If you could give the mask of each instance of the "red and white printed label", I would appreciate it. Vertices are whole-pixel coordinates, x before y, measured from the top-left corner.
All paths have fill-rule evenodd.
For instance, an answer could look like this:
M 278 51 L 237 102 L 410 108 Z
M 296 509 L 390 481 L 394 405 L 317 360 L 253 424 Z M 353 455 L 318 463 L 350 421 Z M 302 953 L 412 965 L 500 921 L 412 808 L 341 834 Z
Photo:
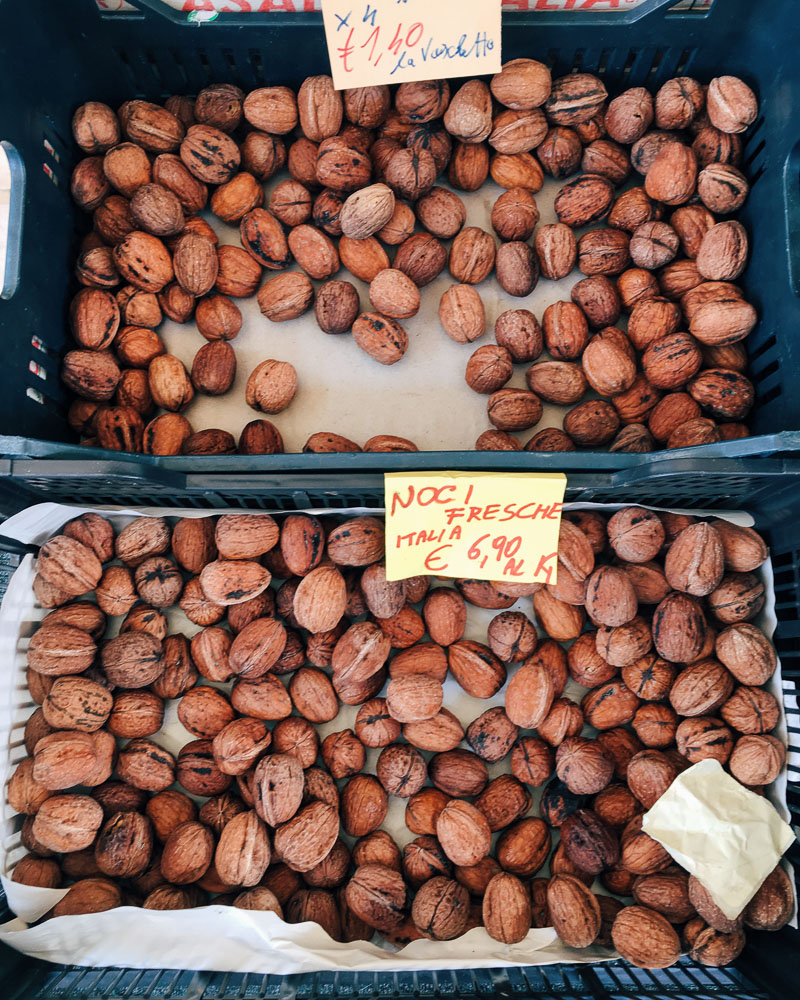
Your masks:
M 322 0 L 164 0 L 170 7 L 191 14 L 213 13 L 318 12 L 322 9 Z M 643 0 L 502 0 L 503 10 L 527 12 L 540 11 L 565 11 L 622 10 L 634 8 Z M 107 12 L 130 12 L 136 9 L 124 0 L 96 0 L 98 7 Z M 435 6 L 436 0 L 428 6 Z

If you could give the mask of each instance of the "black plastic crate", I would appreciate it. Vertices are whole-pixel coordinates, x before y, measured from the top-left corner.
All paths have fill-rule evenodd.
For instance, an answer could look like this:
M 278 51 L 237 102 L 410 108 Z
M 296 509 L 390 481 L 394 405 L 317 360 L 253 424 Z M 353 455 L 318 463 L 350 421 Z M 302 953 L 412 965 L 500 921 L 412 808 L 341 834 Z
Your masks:
M 212 81 L 227 80 L 249 88 L 276 81 L 295 82 L 327 64 L 319 15 L 225 15 L 199 28 L 155 0 L 132 0 L 165 15 L 101 16 L 92 0 L 0 0 L 0 138 L 13 144 L 12 167 L 26 170 L 25 211 L 17 291 L 0 305 L 5 348 L 0 406 L 0 437 L 0 508 L 8 513 L 38 499 L 93 503 L 273 509 L 383 504 L 382 472 L 404 468 L 531 469 L 569 471 L 568 499 L 751 509 L 768 535 L 775 562 L 779 625 L 776 640 L 790 692 L 800 677 L 800 535 L 797 494 L 799 434 L 781 434 L 782 428 L 800 428 L 800 403 L 791 381 L 800 348 L 794 344 L 800 286 L 800 144 L 791 128 L 800 93 L 796 56 L 800 29 L 791 0 L 717 0 L 710 14 L 667 13 L 671 0 L 647 0 L 636 10 L 612 13 L 504 15 L 504 57 L 532 55 L 550 63 L 556 75 L 578 68 L 602 74 L 612 87 L 659 84 L 679 72 L 706 78 L 726 71 L 746 78 L 760 96 L 762 113 L 747 148 L 748 172 L 754 184 L 742 218 L 753 236 L 753 257 L 744 285 L 762 320 L 751 337 L 752 373 L 758 392 L 754 439 L 657 455 L 434 453 L 405 456 L 357 455 L 158 459 L 75 448 L 64 419 L 65 403 L 57 378 L 71 284 L 71 261 L 84 224 L 69 202 L 69 177 L 74 155 L 68 124 L 73 108 L 93 95 L 120 102 L 133 94 L 157 99 L 171 92 L 193 92 Z M 775 935 L 752 935 L 737 968 L 711 970 L 685 960 L 664 972 L 644 972 L 623 964 L 408 974 L 325 974 L 285 977 L 163 971 L 65 969 L 30 960 L 4 948 L 0 954 L 0 997 L 17 998 L 174 997 L 178 998 L 480 996 L 784 998 L 797 992 L 792 961 L 800 936 L 789 929 Z M 800 776 L 793 771 L 788 803 L 800 823 Z M 800 749 L 799 728 L 789 728 L 795 750 Z M 789 857 L 800 863 L 796 844 Z
M 250 88 L 277 81 L 295 84 L 328 65 L 320 14 L 225 14 L 199 26 L 157 0 L 133 0 L 140 13 L 103 16 L 92 0 L 8 0 L 0 5 L 0 138 L 14 146 L 16 170 L 24 169 L 26 185 L 17 289 L 0 307 L 4 349 L 0 404 L 0 453 L 6 457 L 0 478 L 34 495 L 78 501 L 99 493 L 145 502 L 152 495 L 186 501 L 181 484 L 191 480 L 191 496 L 207 477 L 217 485 L 230 476 L 227 494 L 237 503 L 258 492 L 259 477 L 284 472 L 323 476 L 346 470 L 365 474 L 384 467 L 374 455 L 332 456 L 305 455 L 163 459 L 78 449 L 65 420 L 66 398 L 58 379 L 59 358 L 66 342 L 66 308 L 72 291 L 71 263 L 86 220 L 69 202 L 69 177 L 76 155 L 70 132 L 71 111 L 86 99 L 99 96 L 114 105 L 134 95 L 158 100 L 171 93 L 194 92 L 213 81 L 228 81 Z M 757 396 L 752 439 L 684 451 L 680 459 L 699 457 L 698 473 L 713 456 L 750 459 L 796 451 L 799 439 L 780 432 L 800 428 L 800 399 L 791 382 L 800 363 L 795 331 L 800 323 L 800 241 L 800 142 L 793 126 L 800 95 L 800 75 L 795 54 L 800 43 L 800 25 L 793 0 L 717 0 L 710 9 L 671 11 L 673 0 L 648 0 L 628 11 L 504 13 L 503 57 L 534 56 L 550 64 L 555 76 L 579 69 L 601 74 L 613 90 L 641 84 L 654 88 L 679 72 L 707 79 L 724 72 L 742 76 L 759 94 L 761 113 L 748 138 L 744 159 L 753 190 L 740 216 L 752 235 L 752 260 L 743 282 L 762 319 L 748 341 Z M 572 454 L 429 452 L 414 460 L 438 468 L 535 468 L 587 473 L 639 469 L 674 460 L 674 453 L 635 455 L 584 452 Z M 400 469 L 402 455 L 389 458 Z
M 599 1000 L 648 997 L 675 1000 L 784 1000 L 797 994 L 794 963 L 800 944 L 800 932 L 787 927 L 774 934 L 747 932 L 747 946 L 734 966 L 714 970 L 684 958 L 669 970 L 638 970 L 622 960 L 604 964 L 409 973 L 322 973 L 287 976 L 158 970 L 92 969 L 56 966 L 26 957 L 0 945 L 0 996 L 5 1000 L 95 1000 L 122 997 L 161 997 L 179 1000 L 240 1000 L 262 998 L 309 1000 L 359 998 L 370 1000 L 430 997 L 434 1000 L 491 997 L 589 997 Z M 771 550 L 778 624 L 773 639 L 781 660 L 790 754 L 787 799 L 795 829 L 800 828 L 800 726 L 797 703 L 800 686 L 800 494 L 796 476 L 774 472 L 756 493 L 750 477 L 729 475 L 728 509 L 750 509 Z M 681 479 L 677 472 L 662 482 L 653 470 L 636 478 L 631 469 L 593 488 L 586 482 L 571 499 L 613 502 L 649 501 L 665 506 L 688 506 L 685 492 L 669 493 L 669 485 Z M 359 484 L 359 476 L 337 480 L 349 504 L 377 508 L 383 504 L 383 492 Z M 4 574 L 20 557 L 0 551 L 0 596 L 5 588 Z M 786 856 L 795 866 L 796 889 L 800 895 L 800 844 L 795 841 Z M 0 891 L 0 923 L 11 918 Z M 19 497 L 7 512 L 22 508 Z M 698 497 L 693 505 L 699 509 L 707 500 Z M 308 495 L 318 501 L 322 495 L 312 491 Z

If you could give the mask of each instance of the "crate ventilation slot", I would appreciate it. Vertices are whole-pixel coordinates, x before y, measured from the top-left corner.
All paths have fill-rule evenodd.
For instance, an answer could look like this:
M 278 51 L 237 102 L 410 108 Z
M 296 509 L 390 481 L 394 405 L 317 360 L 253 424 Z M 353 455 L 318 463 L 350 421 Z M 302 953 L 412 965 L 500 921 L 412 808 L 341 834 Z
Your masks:
M 250 49 L 248 52 L 248 57 L 251 69 L 254 79 L 259 86 L 264 85 L 265 80 L 264 67 L 260 51 L 256 49 Z
M 664 50 L 657 50 L 654 55 L 651 65 L 647 73 L 645 86 L 649 88 L 653 88 L 655 79 L 664 56 Z
M 131 90 L 132 96 L 139 97 L 142 95 L 142 91 L 131 64 L 125 50 L 119 47 L 116 47 L 112 50 L 119 61 L 121 73 L 127 82 L 127 89 Z
M 40 405 L 44 404 L 44 398 L 41 392 L 33 387 L 29 386 L 26 390 L 26 397 L 30 399 L 36 403 Z
M 59 363 L 60 359 L 60 353 L 57 351 L 49 347 L 38 335 L 33 334 L 31 338 L 31 346 L 36 350 L 41 352 L 54 360 L 55 363 Z
M 622 78 L 623 86 L 627 84 L 627 82 L 637 58 L 637 54 L 636 50 L 629 50 L 622 73 Z
M 757 396 L 755 405 L 757 410 L 758 407 L 763 407 L 772 402 L 782 395 L 782 386 L 779 384 L 772 387 L 762 395 Z M 772 373 L 777 369 L 777 364 L 774 369 L 770 366 L 768 366 Z
M 177 88 L 176 88 L 179 93 L 188 89 L 188 75 L 182 59 L 181 51 L 177 49 L 170 49 L 166 56 L 171 61 L 173 72 L 175 72 L 179 81 Z
M 755 360 L 762 357 L 770 351 L 776 348 L 777 343 L 776 336 L 773 334 L 768 337 L 757 347 L 750 351 L 750 357 L 751 363 Z
M 686 49 L 682 51 L 675 69 L 675 74 L 678 76 L 687 75 L 687 71 L 690 64 L 693 59 L 696 50 L 692 49 Z
M 758 384 L 762 383 L 771 376 L 778 372 L 780 367 L 779 363 L 777 359 L 773 359 L 767 363 L 764 367 L 757 371 L 754 370 L 754 381 Z
M 65 198 L 69 198 L 69 185 L 71 152 L 70 147 L 65 141 L 49 117 L 45 117 L 42 132 L 42 147 L 44 155 L 42 166 L 42 171 L 55 187 L 63 194 Z
M 197 51 L 198 58 L 205 71 L 206 80 L 210 83 L 212 76 L 212 69 L 208 58 L 206 52 L 199 48 Z
M 229 49 L 222 49 L 222 55 L 227 63 L 229 71 L 233 74 L 239 75 L 239 70 L 233 50 Z
M 745 149 L 744 170 L 747 176 L 751 191 L 765 171 L 765 158 L 764 151 L 766 147 L 766 140 L 762 139 L 753 145 L 757 138 L 755 134 L 763 122 L 763 116 L 755 125 L 752 132 L 748 137 L 748 142 Z

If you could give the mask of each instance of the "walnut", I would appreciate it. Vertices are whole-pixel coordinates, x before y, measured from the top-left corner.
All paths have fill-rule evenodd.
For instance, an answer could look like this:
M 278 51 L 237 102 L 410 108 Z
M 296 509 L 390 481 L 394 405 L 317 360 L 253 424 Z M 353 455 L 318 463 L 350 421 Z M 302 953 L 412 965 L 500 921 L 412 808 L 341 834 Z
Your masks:
M 447 250 L 436 238 L 428 234 L 416 233 L 403 242 L 398 248 L 394 261 L 393 266 L 407 274 L 419 288 L 428 284 L 436 278 L 446 265 L 448 256 Z
M 511 296 L 522 297 L 529 295 L 538 282 L 539 272 L 538 259 L 534 251 L 528 244 L 518 241 L 503 243 L 497 252 L 496 271 L 498 281 L 502 288 Z
M 706 716 L 699 716 L 683 720 L 678 726 L 675 735 L 675 739 L 678 750 L 691 764 L 704 759 L 714 759 L 725 765 L 733 748 L 733 735 L 730 729 L 718 719 Z
M 740 78 L 729 76 L 713 78 L 709 85 L 707 99 L 708 114 L 712 125 L 726 133 L 743 133 L 756 118 L 758 113 L 757 99 L 751 90 Z
M 72 133 L 76 142 L 84 152 L 92 154 L 105 152 L 118 144 L 120 140 L 120 127 L 118 119 L 111 108 L 99 102 L 90 101 L 80 106 L 75 112 L 72 119 Z
M 434 678 L 423 674 L 410 674 L 406 676 L 393 678 L 387 689 L 386 704 L 389 714 L 399 722 L 403 723 L 423 721 L 434 717 L 442 706 L 442 687 L 440 682 Z
M 729 573 L 724 576 L 718 588 L 709 595 L 709 606 L 719 621 L 726 625 L 746 621 L 754 617 L 764 605 L 764 586 L 752 573 Z
M 710 125 L 707 125 L 697 132 L 692 147 L 697 157 L 699 166 L 703 168 L 712 163 L 729 163 L 735 166 L 740 166 L 742 155 L 742 141 L 739 135 L 724 132 Z
M 619 317 L 621 309 L 620 296 L 612 281 L 606 275 L 594 275 L 577 282 L 573 287 L 571 293 L 571 301 L 579 307 L 592 327 L 599 328 L 613 325 Z
M 452 275 L 457 281 L 471 285 L 480 284 L 490 273 L 495 264 L 496 250 L 494 240 L 489 234 L 477 227 L 467 227 L 459 232 L 452 244 L 449 257 L 449 268 Z
M 731 281 L 740 276 L 746 266 L 749 249 L 747 233 L 741 223 L 732 220 L 715 224 L 703 237 L 696 259 L 698 271 L 704 278 L 714 281 Z
M 675 964 L 680 956 L 680 942 L 678 936 L 666 917 L 652 909 L 641 906 L 627 906 L 615 918 L 612 930 L 613 945 L 622 956 L 636 966 L 646 968 L 664 968 Z
M 751 528 L 738 525 L 723 519 L 716 519 L 711 523 L 721 539 L 726 568 L 736 572 L 749 572 L 758 568 L 768 558 L 768 548 L 759 534 Z
M 593 811 L 609 825 L 615 828 L 621 829 L 633 818 L 642 812 L 643 808 L 631 791 L 625 785 L 611 784 L 593 798 Z
M 614 770 L 613 760 L 596 741 L 574 736 L 563 740 L 556 753 L 556 773 L 572 792 L 579 794 L 593 794 L 600 791 L 608 785 Z
M 297 100 L 300 126 L 305 136 L 314 142 L 318 142 L 337 133 L 341 125 L 343 114 L 343 105 L 340 93 L 334 90 L 331 78 L 323 75 L 306 78 L 298 91 Z
M 620 194 L 614 203 L 608 217 L 608 223 L 613 228 L 621 229 L 633 234 L 639 227 L 652 222 L 657 218 L 658 212 L 655 204 L 648 196 L 643 187 L 634 187 Z
M 658 129 L 686 129 L 702 109 L 705 102 L 704 88 L 695 80 L 689 77 L 677 77 L 667 81 L 658 91 L 655 98 L 655 124 Z
M 491 843 L 491 831 L 483 814 L 474 806 L 462 800 L 451 800 L 441 811 L 436 821 L 436 835 L 447 857 L 456 865 L 469 866 L 477 863 L 488 854 Z
M 590 809 L 578 809 L 568 817 L 560 827 L 561 842 L 568 859 L 582 871 L 592 874 L 598 874 L 605 869 L 613 866 L 619 859 L 619 844 L 617 835 L 613 828 Z
M 471 80 L 463 84 L 450 100 L 443 119 L 446 130 L 456 138 L 468 144 L 479 144 L 488 137 L 492 128 L 491 105 L 491 95 L 486 84 L 478 80 Z
M 395 106 L 402 119 L 409 122 L 426 122 L 441 117 L 447 108 L 450 98 L 450 89 L 446 80 L 433 80 L 401 84 L 395 95 Z
M 687 202 L 695 191 L 697 174 L 697 162 L 693 151 L 679 142 L 668 142 L 659 151 L 646 171 L 645 182 L 645 190 L 650 197 L 669 205 L 678 205 Z
M 184 227 L 184 218 L 182 205 L 175 194 L 167 188 L 154 183 L 140 185 L 131 199 L 130 206 L 131 216 L 137 227 L 160 237 L 172 236 L 182 231 Z
M 357 290 L 351 283 L 343 281 L 330 281 L 323 284 L 318 291 L 315 306 L 315 315 L 319 326 L 325 333 L 336 334 L 348 331 L 352 326 L 360 310 L 360 304 Z
M 479 451 L 484 450 L 521 451 L 521 446 L 518 440 L 506 432 L 493 429 L 490 429 L 480 434 L 475 443 L 475 449 Z
M 532 59 L 515 59 L 503 65 L 500 73 L 493 76 L 490 84 L 492 93 L 496 100 L 507 107 L 519 110 L 524 110 L 540 107 L 547 99 L 550 93 L 551 85 L 550 69 L 545 65 Z
M 576 132 L 570 128 L 558 126 L 551 128 L 536 151 L 538 160 L 544 171 L 555 178 L 566 177 L 576 172 L 581 162 L 582 150 L 582 143 Z
M 615 185 L 621 185 L 631 172 L 631 164 L 627 151 L 615 142 L 608 139 L 599 138 L 585 145 L 581 162 L 581 168 L 584 173 L 596 174 L 607 178 Z
M 298 118 L 296 97 L 289 87 L 275 86 L 260 88 L 252 91 L 243 99 L 242 112 L 246 120 L 255 128 L 268 133 L 282 135 L 291 132 L 297 124 Z
M 433 156 L 428 150 L 403 148 L 395 151 L 387 163 L 384 173 L 386 184 L 400 197 L 413 202 L 430 191 L 435 183 L 437 172 Z M 384 222 L 389 220 L 387 216 Z
M 317 184 L 341 193 L 348 193 L 363 187 L 369 182 L 371 174 L 371 161 L 367 152 L 352 145 L 342 136 L 334 136 L 323 140 L 318 147 L 316 159 L 315 178 Z
M 600 931 L 601 923 L 600 907 L 597 899 L 579 879 L 569 874 L 556 874 L 550 880 L 546 893 L 548 911 L 558 937 L 566 946 L 578 948 L 586 947 L 594 941 Z
M 408 890 L 399 872 L 380 864 L 370 863 L 359 866 L 346 888 L 345 897 L 348 905 L 353 912 L 370 926 L 384 933 L 391 932 L 400 926 L 404 919 L 407 906 Z
M 469 284 L 450 285 L 443 295 L 439 307 L 439 318 L 442 326 L 449 337 L 458 343 L 470 343 L 484 335 L 486 322 L 483 302 L 477 290 Z
M 152 174 L 150 162 L 144 150 L 132 143 L 123 142 L 108 151 L 103 158 L 103 169 L 105 176 L 112 186 L 122 195 L 129 199 L 143 185 L 150 182 Z M 119 204 L 114 201 L 114 207 Z
M 346 200 L 344 194 L 325 188 L 315 199 L 312 206 L 312 215 L 313 221 L 316 226 L 332 236 L 338 236 L 342 235 L 341 222 L 341 211 Z
M 617 681 L 612 681 L 594 689 L 584 696 L 581 705 L 585 720 L 596 729 L 605 730 L 620 726 L 632 720 L 639 705 L 639 700 L 624 684 Z
M 575 445 L 566 433 L 556 428 L 546 428 L 536 434 L 525 443 L 525 451 L 576 451 Z
M 793 892 L 790 879 L 782 867 L 777 866 L 767 877 L 754 897 L 744 910 L 743 917 L 746 926 L 759 930 L 775 931 L 785 925 L 790 918 L 792 911 Z
M 588 121 L 603 103 L 607 96 L 606 88 L 598 78 L 587 73 L 578 73 L 558 78 L 554 81 L 549 95 L 544 104 L 544 108 L 550 120 L 560 125 L 571 125 Z
M 356 239 L 366 238 L 381 229 L 391 218 L 394 212 L 395 200 L 391 190 L 384 184 L 375 184 L 352 193 L 344 203 L 340 215 L 341 230 L 346 236 Z
M 120 242 L 131 232 L 136 228 L 130 213 L 128 199 L 119 195 L 108 195 L 95 209 L 93 219 L 95 229 L 105 242 L 114 245 Z M 140 183 L 147 183 L 150 178 L 146 175 Z
M 525 111 L 517 110 L 508 110 L 497 113 L 493 120 L 491 133 L 488 139 L 489 145 L 499 153 L 512 155 L 529 151 L 541 143 L 548 131 L 548 124 L 543 112 L 537 108 Z
M 653 99 L 645 87 L 636 87 L 625 91 L 609 103 L 605 116 L 605 124 L 611 138 L 620 143 L 632 144 L 642 137 L 652 123 L 654 114 Z
M 618 396 L 631 388 L 636 380 L 635 354 L 628 338 L 617 328 L 609 327 L 592 336 L 582 354 L 581 363 L 586 380 L 593 389 L 603 396 Z
M 578 446 L 590 448 L 608 443 L 617 433 L 620 423 L 618 415 L 611 405 L 603 401 L 590 401 L 578 405 L 568 412 L 564 418 L 564 430 Z
M 341 822 L 344 829 L 350 836 L 358 837 L 370 833 L 379 827 L 385 817 L 388 806 L 387 793 L 377 779 L 370 775 L 359 774 L 349 779 L 341 793 Z
M 526 429 L 534 426 L 542 418 L 542 404 L 536 395 L 528 390 L 514 389 L 500 389 L 490 395 L 487 405 L 487 410 L 490 422 L 499 429 L 509 431 Z
M 730 773 L 745 785 L 767 785 L 776 779 L 785 765 L 786 753 L 783 743 L 774 736 L 763 734 L 741 736 L 735 746 L 729 760 Z
M 539 219 L 539 213 L 533 196 L 528 189 L 520 187 L 512 187 L 499 196 L 492 209 L 491 222 L 495 231 L 502 240 L 526 240 L 530 238 Z
M 674 334 L 678 331 L 681 321 L 681 311 L 677 304 L 656 296 L 643 299 L 634 304 L 628 321 L 628 334 L 634 346 L 641 351 L 646 350 L 650 345 Z
M 388 255 L 375 237 L 368 237 L 362 240 L 353 240 L 343 235 L 339 242 L 339 250 L 342 264 L 355 276 L 368 283 L 382 270 L 390 266 Z M 398 265 L 396 256 L 394 265 Z
M 663 222 L 646 222 L 635 229 L 631 237 L 630 246 L 630 252 L 631 258 L 636 266 L 652 270 L 667 264 L 674 259 L 678 251 L 679 245 L 678 235 L 671 226 Z
M 561 189 L 555 199 L 554 206 L 558 220 L 572 228 L 577 228 L 599 220 L 607 216 L 614 201 L 614 186 L 608 179 L 597 174 L 583 174 L 575 180 L 567 183 Z

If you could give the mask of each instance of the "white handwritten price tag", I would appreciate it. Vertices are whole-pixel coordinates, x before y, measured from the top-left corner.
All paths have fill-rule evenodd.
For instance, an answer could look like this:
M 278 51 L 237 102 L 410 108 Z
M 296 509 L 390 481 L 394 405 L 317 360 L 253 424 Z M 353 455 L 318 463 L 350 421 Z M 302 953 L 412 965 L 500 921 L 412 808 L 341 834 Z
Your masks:
M 499 72 L 501 65 L 501 0 L 350 0 L 322 0 L 322 9 L 334 84 L 339 89 L 422 80 L 479 75 Z

